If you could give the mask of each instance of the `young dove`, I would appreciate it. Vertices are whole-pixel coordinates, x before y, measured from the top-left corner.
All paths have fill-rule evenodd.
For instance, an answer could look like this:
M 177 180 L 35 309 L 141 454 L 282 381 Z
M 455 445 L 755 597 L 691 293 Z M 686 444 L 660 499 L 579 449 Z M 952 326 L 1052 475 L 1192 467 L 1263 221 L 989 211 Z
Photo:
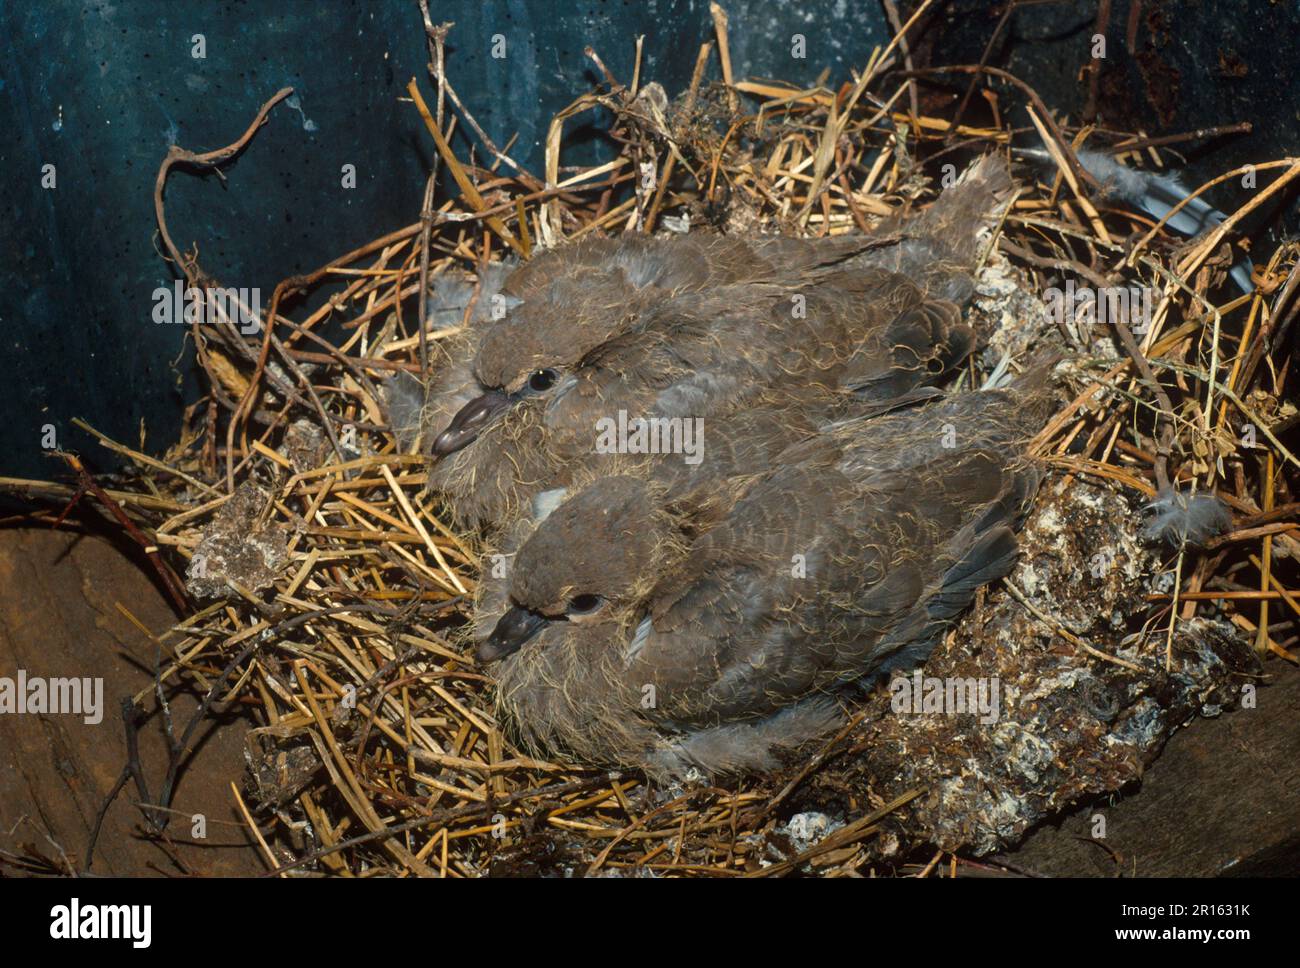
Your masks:
M 430 470 L 429 489 L 441 492 L 461 525 L 489 528 L 507 523 L 535 494 L 562 484 L 592 455 L 595 421 L 623 414 L 649 418 L 707 418 L 784 396 L 851 392 L 875 400 L 911 395 L 965 357 L 973 341 L 957 303 L 970 297 L 979 228 L 1006 198 L 1011 184 L 1004 162 L 989 156 L 920 216 L 892 221 L 883 235 L 820 240 L 633 239 L 578 245 L 577 269 L 566 272 L 546 257 L 521 305 L 484 332 L 472 368 L 485 392 L 466 404 L 441 432 L 427 431 L 439 460 Z
M 712 419 L 752 406 L 794 400 L 825 407 L 847 392 L 875 402 L 907 396 L 966 357 L 973 339 L 952 303 L 930 300 L 906 279 L 878 269 L 842 272 L 804 292 L 783 284 L 757 283 L 676 295 L 647 310 L 642 326 L 612 338 L 590 352 L 548 392 L 532 393 L 487 425 L 472 444 L 444 456 L 430 471 L 430 487 L 450 496 L 449 506 L 463 524 L 490 526 L 507 522 L 538 493 L 564 484 L 590 462 L 606 460 L 601 427 L 630 420 L 675 421 L 683 431 L 711 435 Z
M 548 390 L 554 376 L 615 335 L 630 329 L 643 311 L 674 294 L 707 290 L 730 284 L 811 273 L 864 250 L 864 239 L 845 237 L 810 241 L 776 238 L 749 241 L 717 236 L 658 239 L 635 234 L 612 239 L 591 238 L 546 251 L 524 265 L 493 263 L 480 275 L 479 288 L 453 277 L 437 281 L 429 309 L 436 330 L 459 326 L 466 309 L 473 305 L 467 324 L 460 332 L 433 343 L 435 375 L 427 388 L 410 374 L 402 374 L 390 385 L 388 400 L 391 421 L 405 450 L 423 432 L 425 451 L 441 455 L 465 446 L 498 411 L 525 393 Z
M 523 293 L 521 306 L 483 333 L 471 367 L 483 392 L 463 406 L 441 432 L 433 431 L 432 451 L 442 457 L 467 445 L 502 411 L 537 394 L 552 393 L 593 350 L 614 337 L 641 325 L 646 310 L 670 295 L 692 292 L 713 296 L 712 307 L 725 311 L 728 295 L 719 288 L 757 282 L 781 283 L 800 291 L 822 284 L 832 285 L 846 273 L 868 269 L 884 270 L 913 279 L 929 299 L 960 305 L 967 301 L 974 289 L 969 274 L 977 256 L 979 230 L 998 213 L 1013 187 L 1005 161 L 986 155 L 920 216 L 888 218 L 873 235 L 804 239 L 771 238 L 746 241 L 722 237 L 649 239 L 637 236 L 611 240 L 590 240 L 548 252 L 515 273 L 506 285 Z M 442 382 L 431 386 L 429 428 L 440 426 Z
M 959 394 L 934 403 L 880 416 L 839 421 L 789 447 L 761 470 L 683 490 L 639 473 L 609 473 L 573 490 L 523 541 L 508 577 L 508 601 L 482 604 L 479 628 L 493 627 L 476 649 L 481 662 L 497 661 L 498 703 L 526 746 L 595 763 L 637 765 L 660 777 L 770 769 L 776 752 L 820 736 L 840 721 L 831 692 L 848 681 L 882 675 L 922 660 L 979 587 L 1005 574 L 1015 558 L 1015 530 L 1036 490 L 1039 474 L 1021 455 L 1020 444 L 1043 418 L 1038 398 L 1021 390 Z

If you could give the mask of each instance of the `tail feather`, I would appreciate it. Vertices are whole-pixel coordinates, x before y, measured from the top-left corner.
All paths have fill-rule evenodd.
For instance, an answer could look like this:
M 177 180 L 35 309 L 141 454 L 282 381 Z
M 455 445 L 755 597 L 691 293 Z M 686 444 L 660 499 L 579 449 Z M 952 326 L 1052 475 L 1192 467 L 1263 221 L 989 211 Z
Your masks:
M 962 305 L 968 302 L 974 293 L 974 284 L 970 276 L 979 255 L 984 235 L 980 230 L 996 220 L 1015 187 L 1007 164 L 1000 156 L 989 154 L 975 162 L 957 182 L 942 192 L 936 201 L 919 214 L 897 217 L 886 221 L 877 229 L 880 236 L 894 235 L 900 238 L 896 244 L 872 249 L 853 260 L 857 265 L 877 267 L 909 276 L 921 286 L 929 296 Z
M 996 497 L 985 505 L 947 544 L 948 552 L 957 556 L 933 588 L 889 634 L 881 643 L 878 651 L 889 656 L 876 671 L 872 682 L 888 676 L 892 671 L 913 666 L 926 660 L 951 620 L 969 606 L 979 588 L 1005 576 L 1014 565 L 1018 552 L 1016 529 L 1028 511 L 1041 477 L 1037 468 L 1027 466 L 1013 472 Z
M 908 224 L 909 234 L 944 243 L 952 257 L 961 265 L 972 266 L 979 251 L 978 231 L 982 225 L 996 218 L 1012 193 L 1014 184 L 1006 161 L 998 155 L 988 154 L 979 159 L 965 171 L 956 183 L 942 193 L 936 201 Z
M 1005 575 L 1014 563 L 1018 547 L 1015 534 L 1008 526 L 998 526 L 983 532 L 970 547 L 959 561 L 950 568 L 943 577 L 941 587 L 926 601 L 926 611 L 931 621 L 944 622 L 954 617 L 967 607 L 979 588 Z

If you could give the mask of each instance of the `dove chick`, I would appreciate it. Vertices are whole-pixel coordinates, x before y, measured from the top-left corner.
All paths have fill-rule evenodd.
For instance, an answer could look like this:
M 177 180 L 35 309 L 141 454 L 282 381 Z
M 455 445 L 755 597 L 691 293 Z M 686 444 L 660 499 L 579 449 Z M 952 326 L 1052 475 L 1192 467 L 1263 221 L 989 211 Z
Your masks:
M 817 737 L 840 721 L 832 696 L 843 684 L 920 662 L 979 587 L 1005 574 L 1016 557 L 1015 531 L 1035 491 L 1040 474 L 1020 453 L 1044 411 L 1013 390 L 964 394 L 880 416 L 841 420 L 804 436 L 756 471 L 685 488 L 617 468 L 576 487 L 524 540 L 513 560 L 506 599 L 483 605 L 479 660 L 497 663 L 498 703 L 527 746 L 595 763 L 637 765 L 658 776 L 770 769 L 778 751 Z
M 548 252 L 510 275 L 504 286 L 521 302 L 478 334 L 472 362 L 452 369 L 459 382 L 435 381 L 427 395 L 425 439 L 435 453 L 428 486 L 446 497 L 448 507 L 464 527 L 503 525 L 536 492 L 564 483 L 575 446 L 579 461 L 589 453 L 593 420 L 621 412 L 648 417 L 709 417 L 751 404 L 757 394 L 836 390 L 881 399 L 938 379 L 969 351 L 973 335 L 961 322 L 960 303 L 969 298 L 979 231 L 1009 194 L 1011 181 L 1003 161 L 985 157 L 920 216 L 895 219 L 875 235 L 807 240 L 701 238 L 589 240 Z M 461 407 L 445 425 L 437 423 L 452 407 Z
M 969 352 L 973 339 L 954 304 L 929 299 L 905 278 L 882 270 L 845 271 L 804 290 L 791 284 L 757 283 L 676 295 L 648 310 L 641 327 L 608 340 L 582 358 L 581 364 L 544 389 L 524 391 L 511 407 L 478 432 L 474 443 L 443 456 L 430 471 L 430 487 L 448 495 L 450 507 L 461 522 L 485 527 L 507 522 L 539 492 L 562 485 L 592 461 L 603 461 L 598 432 L 603 423 L 619 419 L 677 420 L 713 439 L 712 421 L 741 409 L 795 399 L 830 407 L 837 395 L 879 402 L 905 396 L 949 371 Z

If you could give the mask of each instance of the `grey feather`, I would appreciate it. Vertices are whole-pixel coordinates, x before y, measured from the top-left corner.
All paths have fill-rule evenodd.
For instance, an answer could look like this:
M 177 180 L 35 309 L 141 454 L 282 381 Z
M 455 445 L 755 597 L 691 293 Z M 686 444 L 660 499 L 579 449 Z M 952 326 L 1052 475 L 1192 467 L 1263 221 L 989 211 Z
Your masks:
M 385 401 L 390 426 L 398 442 L 400 451 L 404 453 L 409 451 L 419 436 L 425 396 L 425 387 L 414 375 L 406 371 L 399 371 L 395 377 L 386 384 Z
M 1150 517 L 1142 532 L 1149 540 L 1159 540 L 1174 547 L 1180 547 L 1186 544 L 1199 546 L 1228 530 L 1231 525 L 1231 516 L 1225 504 L 1216 496 L 1207 492 L 1188 493 L 1167 487 L 1143 508 Z
M 1079 163 L 1101 186 L 1104 195 L 1121 199 L 1160 221 L 1191 194 L 1175 175 L 1129 168 L 1103 152 L 1081 147 L 1076 153 Z M 1195 236 L 1225 221 L 1226 216 L 1199 196 L 1192 199 L 1165 223 L 1170 229 L 1185 236 Z M 1236 285 L 1245 293 L 1253 292 L 1249 260 L 1242 259 L 1231 268 L 1230 275 Z M 1050 155 L 1042 149 L 1021 149 L 1020 153 L 1041 162 L 1050 162 Z
M 693 768 L 710 775 L 734 774 L 772 769 L 777 766 L 776 752 L 790 750 L 826 735 L 843 724 L 843 715 L 837 703 L 822 696 L 793 705 L 759 721 L 727 724 L 690 732 L 646 757 L 646 768 L 651 774 L 684 777 Z
M 513 261 L 489 263 L 476 280 L 450 275 L 439 276 L 432 281 L 433 290 L 428 297 L 427 319 L 434 329 L 450 329 L 460 326 L 464 321 L 464 313 L 474 296 L 475 290 L 479 288 L 479 296 L 473 310 L 470 323 L 490 322 L 497 306 L 508 312 L 522 304 L 522 299 L 502 292 L 503 286 L 516 265 Z

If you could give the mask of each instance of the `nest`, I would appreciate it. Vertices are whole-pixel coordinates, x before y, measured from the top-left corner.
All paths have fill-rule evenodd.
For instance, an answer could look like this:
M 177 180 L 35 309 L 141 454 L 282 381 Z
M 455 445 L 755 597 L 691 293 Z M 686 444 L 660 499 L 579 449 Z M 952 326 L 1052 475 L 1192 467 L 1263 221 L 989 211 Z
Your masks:
M 718 876 L 935 870 L 1008 844 L 1044 815 L 1133 780 L 1178 725 L 1238 703 L 1268 657 L 1297 661 L 1297 458 L 1282 442 L 1297 418 L 1282 389 L 1295 378 L 1279 349 L 1297 312 L 1300 246 L 1287 242 L 1257 262 L 1254 292 L 1223 299 L 1232 258 L 1225 241 L 1238 221 L 1300 174 L 1294 159 L 1254 166 L 1281 175 L 1224 222 L 1191 242 L 1106 191 L 1078 160 L 1079 146 L 1106 147 L 1148 167 L 1164 164 L 1157 140 L 1059 124 L 1024 84 L 990 69 L 954 68 L 948 78 L 987 84 L 988 100 L 1025 94 L 1034 128 L 1025 134 L 1050 162 L 1020 175 L 1023 186 L 988 245 L 974 311 L 985 339 L 962 382 L 977 386 L 1048 346 L 1062 356 L 1060 406 L 1032 447 L 1049 472 L 1017 572 L 988 591 L 939 648 L 925 675 L 997 676 L 1016 686 L 999 726 L 973 742 L 971 717 L 893 716 L 887 686 L 863 697 L 850 724 L 821 748 L 769 776 L 663 790 L 633 772 L 605 772 L 524 756 L 493 712 L 491 676 L 475 666 L 463 630 L 487 548 L 477 535 L 455 533 L 425 488 L 423 460 L 400 453 L 381 406 L 383 383 L 398 371 L 421 372 L 463 323 L 432 316 L 422 293 L 498 259 L 595 233 L 714 231 L 812 236 L 870 230 L 883 216 L 929 203 L 940 183 L 978 153 L 1009 150 L 1010 127 L 964 121 L 956 97 L 920 96 L 916 72 L 900 80 L 897 38 L 844 87 L 807 89 L 731 78 L 724 17 L 701 49 L 690 88 L 675 98 L 639 78 L 617 79 L 588 51 L 606 82 L 552 120 L 541 175 L 528 172 L 486 136 L 461 104 L 443 66 L 446 27 L 427 26 L 434 73 L 429 101 L 413 79 L 407 90 L 439 153 L 418 220 L 277 288 L 255 333 L 225 316 L 191 329 L 211 392 L 186 412 L 182 441 L 161 460 L 106 441 L 136 469 L 126 484 L 107 490 L 70 457 L 79 485 L 147 551 L 184 617 L 162 636 L 155 685 L 133 698 L 143 713 L 179 689 L 204 697 L 194 722 L 162 721 L 175 760 L 154 803 L 166 809 L 198 722 L 231 708 L 255 719 L 236 803 L 272 870 L 282 875 L 684 874 Z M 1139 535 L 1145 502 L 1188 491 L 1217 494 L 1233 518 L 1203 545 L 1158 543 Z M 286 90 L 267 103 L 238 142 L 206 155 L 173 148 L 159 173 L 157 199 L 162 243 L 194 289 L 216 285 L 168 232 L 161 191 L 173 165 L 219 166 L 245 148 Z M 584 111 L 607 111 L 619 157 L 593 168 L 561 165 L 567 135 Z M 1146 293 L 1144 314 L 1053 313 L 1043 293 L 1073 285 Z M 486 155 L 459 158 L 451 143 L 454 127 L 470 128 Z M 144 834 L 159 838 L 165 813 L 147 812 Z M 27 493 L 68 494 L 74 489 L 24 482 Z M 722 80 L 706 81 L 716 54 Z M 458 187 L 445 201 L 434 183 Z

